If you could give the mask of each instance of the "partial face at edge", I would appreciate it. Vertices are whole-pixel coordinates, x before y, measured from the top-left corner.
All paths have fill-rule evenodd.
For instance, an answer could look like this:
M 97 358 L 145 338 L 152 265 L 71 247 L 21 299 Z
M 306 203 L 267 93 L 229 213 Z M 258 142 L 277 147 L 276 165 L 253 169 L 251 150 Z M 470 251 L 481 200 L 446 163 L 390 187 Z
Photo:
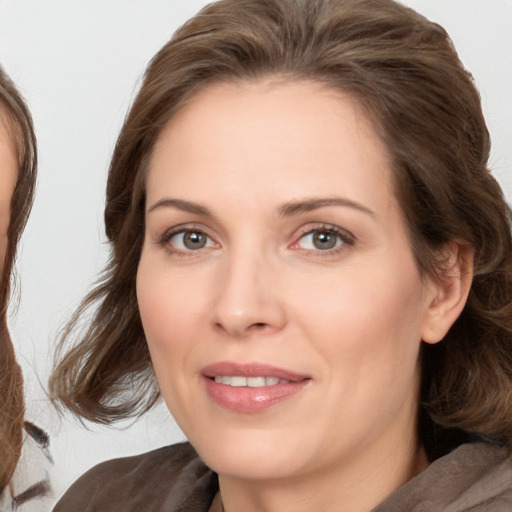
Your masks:
M 414 433 L 418 396 L 418 354 L 432 294 L 420 278 L 393 190 L 386 152 L 364 115 L 351 100 L 311 82 L 276 84 L 217 85 L 201 92 L 170 121 L 157 142 L 147 180 L 146 234 L 137 276 L 137 291 L 141 317 L 161 392 L 172 414 L 205 461 L 219 473 L 246 478 L 278 478 L 309 473 L 342 464 L 371 451 L 393 448 Z M 276 387 L 238 388 L 213 379 L 240 375 L 251 378 L 254 385 L 285 379 Z
M 10 219 L 10 209 L 11 201 L 17 178 L 17 165 L 16 158 L 13 146 L 13 141 L 10 127 L 3 107 L 0 104 L 0 274 L 3 270 L 8 241 L 7 235 Z

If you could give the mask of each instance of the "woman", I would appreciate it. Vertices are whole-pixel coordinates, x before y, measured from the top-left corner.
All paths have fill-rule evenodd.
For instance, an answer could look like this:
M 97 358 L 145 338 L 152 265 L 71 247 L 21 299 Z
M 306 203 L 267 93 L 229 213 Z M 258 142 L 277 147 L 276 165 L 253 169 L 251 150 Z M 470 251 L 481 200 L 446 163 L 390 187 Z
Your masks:
M 52 395 L 79 416 L 104 423 L 145 412 L 161 395 L 190 442 L 98 465 L 76 482 L 54 510 L 330 511 L 509 510 L 512 503 L 512 466 L 510 460 L 512 394 L 511 297 L 512 245 L 509 211 L 499 187 L 488 171 L 489 140 L 477 92 L 443 28 L 391 0 L 225 0 L 212 4 L 183 26 L 153 59 L 118 140 L 109 171 L 105 223 L 113 254 L 102 281 L 84 302 L 63 336 L 66 343 L 91 307 L 97 307 L 92 324 L 70 351 L 62 353 L 51 382 Z
M 2 364 L 0 375 L 0 458 L 0 511 L 13 510 L 26 512 L 43 510 L 45 500 L 49 495 L 48 469 L 51 461 L 48 451 L 48 439 L 46 433 L 34 425 L 24 420 L 23 381 L 20 367 L 16 361 L 7 326 L 7 309 L 13 268 L 18 242 L 27 220 L 32 204 L 35 186 L 37 161 L 36 142 L 31 116 L 17 89 L 0 67 L 0 229 L 1 297 L 0 360 Z

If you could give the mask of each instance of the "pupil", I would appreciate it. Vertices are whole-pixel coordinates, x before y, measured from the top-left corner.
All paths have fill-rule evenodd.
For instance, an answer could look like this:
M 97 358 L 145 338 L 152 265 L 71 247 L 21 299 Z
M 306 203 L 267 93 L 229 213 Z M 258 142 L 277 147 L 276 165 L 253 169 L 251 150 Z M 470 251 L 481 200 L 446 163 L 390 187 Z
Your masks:
M 200 249 L 204 247 L 206 243 L 206 238 L 204 234 L 199 232 L 186 232 L 184 238 L 184 245 L 189 249 Z
M 314 246 L 318 249 L 325 250 L 331 249 L 335 247 L 336 243 L 336 235 L 330 232 L 326 231 L 322 231 L 314 233 L 313 242 Z

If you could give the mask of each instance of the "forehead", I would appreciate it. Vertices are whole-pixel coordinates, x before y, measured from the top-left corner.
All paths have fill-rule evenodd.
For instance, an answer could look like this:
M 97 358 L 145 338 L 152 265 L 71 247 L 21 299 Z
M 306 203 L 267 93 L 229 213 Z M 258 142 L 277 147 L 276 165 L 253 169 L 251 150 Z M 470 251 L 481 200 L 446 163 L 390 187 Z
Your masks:
M 370 172 L 372 182 L 382 184 L 389 194 L 390 176 L 388 153 L 365 112 L 354 99 L 322 84 L 310 81 L 295 82 L 280 80 L 262 80 L 250 82 L 214 84 L 195 94 L 171 119 L 161 133 L 153 152 L 146 183 L 149 196 L 159 191 L 164 182 L 177 189 L 184 189 L 195 181 L 194 191 L 199 192 L 198 183 L 208 181 L 216 188 L 205 188 L 204 192 L 210 195 L 224 186 L 233 189 L 251 185 L 256 192 L 259 185 L 267 191 L 280 185 L 292 195 L 295 188 L 301 196 L 305 185 L 328 188 L 334 178 L 337 185 L 344 181 L 347 189 L 356 184 L 358 173 Z M 359 187 L 368 188 L 368 182 L 364 183 L 364 176 L 359 176 Z

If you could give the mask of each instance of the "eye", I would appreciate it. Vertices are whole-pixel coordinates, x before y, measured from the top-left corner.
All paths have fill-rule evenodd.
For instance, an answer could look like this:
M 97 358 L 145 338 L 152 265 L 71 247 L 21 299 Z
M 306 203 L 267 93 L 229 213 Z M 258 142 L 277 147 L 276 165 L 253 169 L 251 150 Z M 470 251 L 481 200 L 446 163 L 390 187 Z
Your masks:
M 309 251 L 332 251 L 346 244 L 353 245 L 354 241 L 352 236 L 341 230 L 330 227 L 320 227 L 315 229 L 310 230 L 301 236 L 297 243 L 295 244 L 295 248 L 303 249 Z
M 342 242 L 338 234 L 331 230 L 316 230 L 302 236 L 298 244 L 303 248 L 309 250 L 329 250 L 338 247 Z
M 189 229 L 167 234 L 161 242 L 169 246 L 170 246 L 172 250 L 186 252 L 191 251 L 195 251 L 206 248 L 211 247 L 215 245 L 212 239 L 207 234 L 200 230 L 194 229 Z

